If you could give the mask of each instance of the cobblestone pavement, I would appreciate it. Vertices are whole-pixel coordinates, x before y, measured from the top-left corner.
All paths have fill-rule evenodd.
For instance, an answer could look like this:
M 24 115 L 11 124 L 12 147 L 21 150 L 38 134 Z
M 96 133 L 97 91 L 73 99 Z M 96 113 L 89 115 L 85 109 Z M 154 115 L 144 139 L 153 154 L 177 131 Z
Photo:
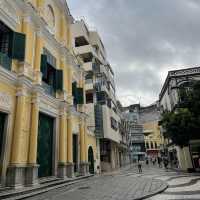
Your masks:
M 51 191 L 38 196 L 33 197 L 27 199 L 34 200 L 69 200 L 131 200 L 136 199 L 143 196 L 154 193 L 166 187 L 165 181 L 169 186 L 167 190 L 162 193 L 146 199 L 151 200 L 182 200 L 186 199 L 187 200 L 200 199 L 200 176 L 185 173 L 179 173 L 171 171 L 166 172 L 166 171 L 157 167 L 147 167 L 145 166 L 142 174 L 139 174 L 136 167 L 131 167 L 131 169 L 127 169 L 122 171 L 108 174 L 101 176 L 96 176 L 80 182 L 76 184 Z
M 150 198 L 147 198 L 147 200 L 200 200 L 200 175 L 198 174 L 179 173 L 172 171 L 170 171 L 166 172 L 165 170 L 157 168 L 151 168 L 149 171 L 147 167 L 144 171 L 144 176 L 147 178 L 152 178 L 162 180 L 167 182 L 169 186 L 168 187 L 165 191 Z
M 121 172 L 117 172 L 108 174 L 101 176 L 96 176 L 80 182 L 76 184 L 58 189 L 50 191 L 41 195 L 29 198 L 27 199 L 34 200 L 75 200 L 131 200 L 136 199 L 145 195 L 157 192 L 157 191 L 166 187 L 166 183 L 161 180 L 153 179 L 151 177 L 146 178 L 141 174 L 134 172 L 134 168 L 130 170 L 128 170 Z

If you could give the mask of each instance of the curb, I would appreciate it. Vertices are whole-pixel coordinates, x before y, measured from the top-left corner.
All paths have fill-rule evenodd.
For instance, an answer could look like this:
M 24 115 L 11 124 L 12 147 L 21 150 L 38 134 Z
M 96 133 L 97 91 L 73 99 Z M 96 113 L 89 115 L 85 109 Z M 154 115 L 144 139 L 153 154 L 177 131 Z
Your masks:
M 161 193 L 165 191 L 169 186 L 166 182 L 163 181 L 163 182 L 165 185 L 160 188 L 156 190 L 155 191 L 143 196 L 133 199 L 134 200 L 141 200 L 146 199 Z
M 90 176 L 86 176 L 78 178 L 74 180 L 73 180 L 63 183 L 57 185 L 51 186 L 44 188 L 41 187 L 34 189 L 27 191 L 23 192 L 25 191 L 19 191 L 18 193 L 5 195 L 4 195 L 3 199 L 0 195 L 0 199 L 9 200 L 13 200 L 26 199 L 26 198 L 35 196 L 40 194 L 45 193 L 52 190 L 60 188 L 67 186 L 74 185 L 72 184 L 78 183 L 84 181 L 84 180 L 94 176 L 95 175 L 88 175 Z M 7 196 L 9 197 L 6 197 Z

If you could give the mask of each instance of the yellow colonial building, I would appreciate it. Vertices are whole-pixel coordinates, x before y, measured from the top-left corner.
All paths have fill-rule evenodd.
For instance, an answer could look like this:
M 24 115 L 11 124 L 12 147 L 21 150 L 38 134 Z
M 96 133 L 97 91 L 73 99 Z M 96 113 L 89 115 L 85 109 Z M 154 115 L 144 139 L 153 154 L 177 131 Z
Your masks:
M 92 163 L 98 154 L 96 145 L 95 138 L 88 135 L 87 118 L 85 111 L 85 89 L 84 80 L 85 74 L 82 65 L 82 60 L 77 56 L 75 56 L 71 47 L 71 40 L 70 25 L 73 20 L 65 0 L 5 0 L 0 2 L 0 169 L 1 185 L 5 185 L 13 187 L 36 184 L 38 183 L 39 178 L 53 176 L 63 178 L 72 177 L 77 173 L 85 176 L 88 172 L 88 157 L 90 157 Z
M 158 124 L 160 114 L 159 112 L 159 108 L 157 102 L 155 102 L 155 103 L 149 106 L 143 107 L 140 108 L 140 119 L 143 126 L 143 128 L 145 143 L 146 153 L 148 157 L 153 158 L 157 158 L 158 156 L 162 156 L 160 154 L 163 149 L 164 141 L 164 139 L 160 131 L 160 128 Z

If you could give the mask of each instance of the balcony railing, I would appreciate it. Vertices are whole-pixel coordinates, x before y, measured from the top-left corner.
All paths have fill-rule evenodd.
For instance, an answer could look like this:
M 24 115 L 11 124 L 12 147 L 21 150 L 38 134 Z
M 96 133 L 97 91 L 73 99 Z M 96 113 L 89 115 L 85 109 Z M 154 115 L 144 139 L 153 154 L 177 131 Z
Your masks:
M 53 88 L 53 86 L 46 84 L 48 83 L 42 82 L 42 86 L 45 91 L 45 93 L 54 97 L 56 96 L 55 92 Z
M 11 70 L 12 60 L 11 58 L 10 58 L 5 54 L 1 52 L 0 53 L 0 65 L 4 68 L 8 70 Z

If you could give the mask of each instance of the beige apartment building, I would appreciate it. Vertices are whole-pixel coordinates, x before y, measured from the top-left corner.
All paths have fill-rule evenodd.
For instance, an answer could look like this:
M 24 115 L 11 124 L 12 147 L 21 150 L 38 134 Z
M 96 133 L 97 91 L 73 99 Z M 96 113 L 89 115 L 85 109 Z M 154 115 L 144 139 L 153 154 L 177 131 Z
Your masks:
M 103 43 L 98 33 L 98 32 L 89 29 L 87 25 L 83 20 L 75 21 L 71 26 L 72 32 L 72 45 L 74 49 L 75 54 L 80 56 L 84 61 L 83 67 L 86 72 L 85 75 L 86 106 L 87 114 L 89 115 L 88 122 L 88 128 L 90 131 L 88 132 L 90 139 L 97 150 L 98 159 L 95 160 L 95 171 L 98 167 L 102 171 L 108 171 L 119 168 L 120 164 L 119 151 L 120 145 L 120 141 L 122 141 L 122 137 L 119 128 L 120 120 L 120 116 L 117 107 L 117 103 L 115 93 L 114 73 L 107 59 L 106 51 Z

